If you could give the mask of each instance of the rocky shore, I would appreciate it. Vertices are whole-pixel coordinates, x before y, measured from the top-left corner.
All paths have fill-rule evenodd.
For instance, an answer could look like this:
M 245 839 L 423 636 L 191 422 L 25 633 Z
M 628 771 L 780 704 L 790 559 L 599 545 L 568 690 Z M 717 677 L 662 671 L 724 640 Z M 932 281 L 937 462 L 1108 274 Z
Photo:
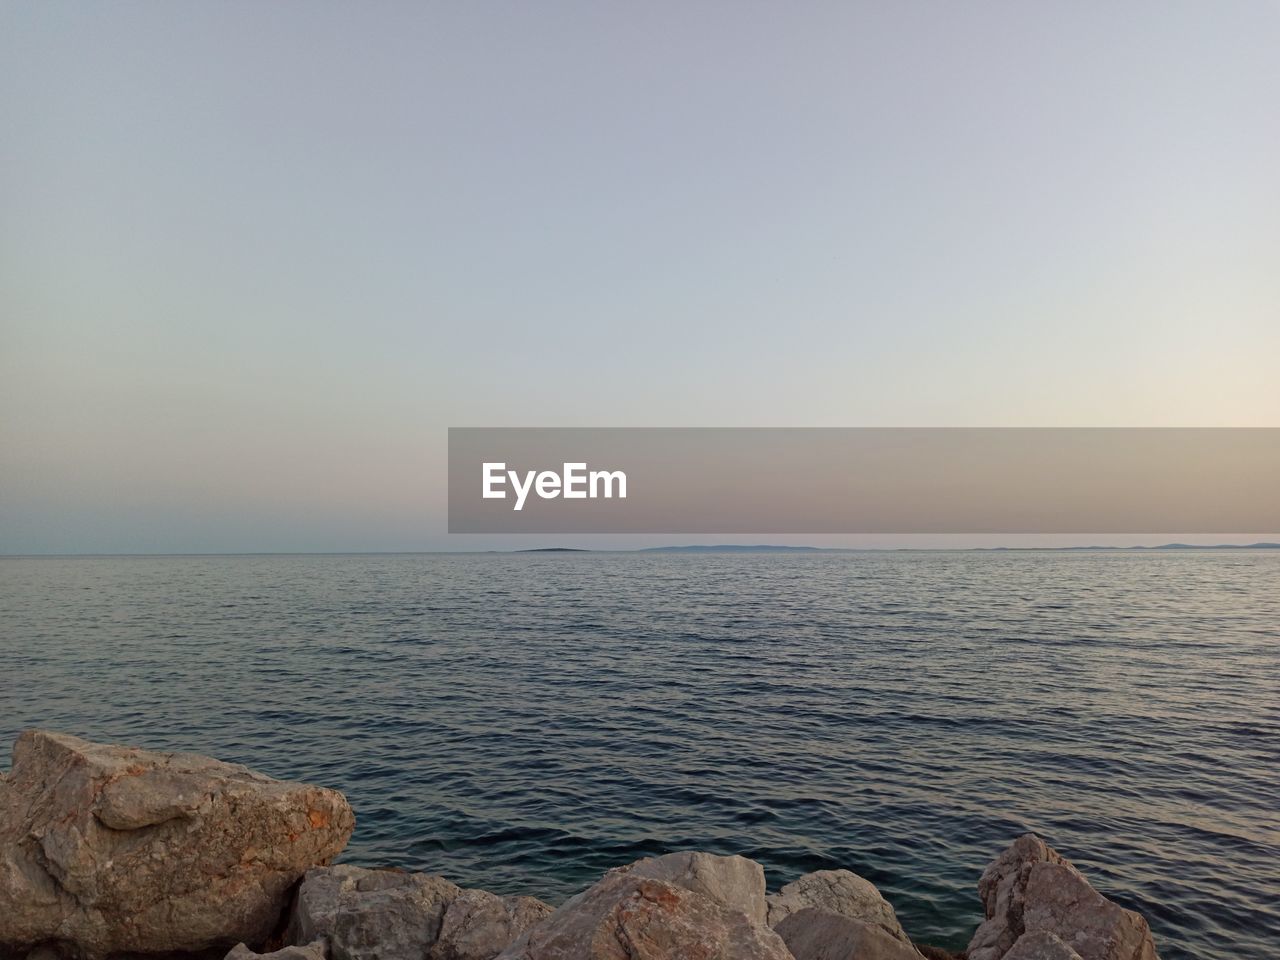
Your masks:
M 346 845 L 356 822 L 346 798 L 332 789 L 275 780 L 207 757 L 102 745 L 51 732 L 27 731 L 15 742 L 11 771 L 0 779 L 0 958 L 101 960 L 131 957 L 252 960 L 263 954 L 278 960 L 873 960 L 932 960 L 953 955 L 912 941 L 874 885 L 846 869 L 806 874 L 769 895 L 762 866 L 743 857 L 684 851 L 620 866 L 557 908 L 526 896 L 499 896 L 428 874 L 330 864 Z M 965 954 L 968 960 L 1156 960 L 1156 951 L 1146 920 L 1097 893 L 1075 868 L 1035 835 L 1020 836 L 987 867 L 977 884 L 984 910 Z

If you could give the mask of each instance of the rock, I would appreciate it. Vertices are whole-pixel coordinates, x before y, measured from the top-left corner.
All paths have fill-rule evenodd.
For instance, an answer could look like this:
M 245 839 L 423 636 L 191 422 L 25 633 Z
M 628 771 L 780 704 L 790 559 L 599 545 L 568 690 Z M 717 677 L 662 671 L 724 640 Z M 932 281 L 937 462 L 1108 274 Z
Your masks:
M 343 849 L 355 822 L 345 798 L 337 791 L 271 779 L 242 767 L 191 754 L 173 754 L 94 744 L 71 736 L 28 730 L 15 742 L 11 771 L 0 779 L 0 954 L 46 943 L 60 944 L 88 960 L 118 952 L 151 953 L 223 950 L 238 942 L 261 944 L 273 932 L 288 902 L 292 887 L 308 867 L 328 862 Z
M 785 886 L 777 893 L 768 897 L 768 924 L 775 929 L 781 921 L 792 914 L 807 908 L 815 908 L 877 926 L 896 939 L 906 944 L 912 943 L 899 923 L 892 907 L 871 882 L 847 870 L 824 870 L 807 874 Z
M 260 954 L 250 949 L 243 943 L 237 944 L 226 956 L 225 960 L 328 960 L 327 944 L 322 939 L 303 946 L 286 946 L 278 950 Z
M 905 943 L 876 924 L 837 914 L 819 908 L 809 907 L 790 914 L 780 921 L 775 929 L 795 960 L 921 960 L 921 956 L 909 942 Z
M 296 944 L 326 938 L 332 960 L 491 960 L 517 936 L 552 913 L 552 907 L 531 897 L 499 897 L 481 890 L 465 890 L 439 876 L 341 865 L 309 871 L 299 889 L 285 939 Z
M 943 948 L 925 944 L 913 943 L 914 947 L 925 960 L 967 960 L 965 953 L 957 954 Z
M 701 852 L 677 852 L 654 858 L 642 859 L 626 868 L 633 876 L 667 881 L 688 890 L 705 895 L 726 906 L 746 913 L 754 922 L 764 924 L 767 913 L 764 870 L 760 864 L 741 856 L 719 856 Z
M 1025 882 L 1024 869 L 1037 862 L 1062 863 L 1063 859 L 1035 834 L 1026 834 L 1019 837 L 987 867 L 979 881 L 978 888 L 986 919 L 977 929 L 967 949 L 974 960 L 999 960 L 1023 932 L 1022 919 Z
M 1057 936 L 1084 960 L 1156 960 L 1156 950 L 1148 924 L 1140 914 L 1124 909 L 1094 890 L 1084 877 L 1069 864 L 1039 863 L 1031 867 L 1026 887 L 1023 920 L 1026 933 L 1046 932 Z M 1015 950 L 1019 945 L 1025 935 L 1015 943 Z
M 746 892 L 755 885 L 754 872 L 735 859 L 677 854 L 613 870 L 592 887 L 568 901 L 545 920 L 529 930 L 499 954 L 502 960 L 793 960 L 780 937 L 754 917 L 763 915 L 763 871 L 758 904 Z M 650 874 L 678 878 L 689 886 Z M 726 901 L 752 907 L 750 912 Z
M 1029 833 L 1019 838 L 987 867 L 978 885 L 986 917 L 968 946 L 968 960 L 1002 960 L 1026 934 L 1044 932 L 1055 936 L 1084 960 L 1158 960 L 1148 923 L 1138 913 L 1126 910 L 1098 893 L 1069 862 L 1037 837 Z
M 444 878 L 418 873 L 368 869 L 347 865 L 308 870 L 297 896 L 285 939 L 295 944 L 327 939 L 332 960 L 385 960 L 399 958 L 421 960 L 437 941 L 447 906 L 461 894 L 461 889 Z
M 538 899 L 525 896 L 500 897 L 482 890 L 464 890 L 447 907 L 437 942 L 428 956 L 429 960 L 491 960 L 520 935 L 552 914 L 553 908 Z
M 1015 945 L 1005 956 L 1009 960 L 1081 960 L 1080 955 L 1055 935 L 1046 931 L 1025 933 L 1017 941 Z

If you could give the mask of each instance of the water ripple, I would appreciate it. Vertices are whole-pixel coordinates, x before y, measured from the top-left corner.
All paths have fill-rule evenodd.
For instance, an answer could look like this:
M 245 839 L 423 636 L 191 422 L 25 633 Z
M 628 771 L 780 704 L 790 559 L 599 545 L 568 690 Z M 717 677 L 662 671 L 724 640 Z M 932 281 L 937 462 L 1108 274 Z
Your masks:
M 1280 556 L 1248 553 L 938 553 L 761 556 L 545 555 L 0 559 L 0 737 L 40 725 L 99 739 L 202 752 L 345 790 L 359 818 L 346 859 L 441 872 L 459 882 L 560 900 L 618 863 L 680 847 L 742 853 L 764 862 L 773 887 L 813 869 L 850 867 L 879 884 L 917 938 L 962 947 L 980 911 L 974 884 L 984 865 L 1014 834 L 1036 829 L 1078 863 L 1106 893 L 1150 917 L 1165 958 L 1263 960 L 1280 940 L 1280 632 Z

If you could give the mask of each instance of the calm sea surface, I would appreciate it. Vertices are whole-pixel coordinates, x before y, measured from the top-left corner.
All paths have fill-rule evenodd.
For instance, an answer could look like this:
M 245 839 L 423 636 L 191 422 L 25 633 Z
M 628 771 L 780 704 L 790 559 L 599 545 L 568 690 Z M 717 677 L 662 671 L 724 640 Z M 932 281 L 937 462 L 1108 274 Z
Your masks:
M 975 884 L 984 865 L 1018 833 L 1034 829 L 1074 860 L 1100 889 L 1150 918 L 1164 958 L 1274 958 L 1280 950 L 1280 552 L 1217 552 L 427 555 L 0 559 L 0 738 L 37 725 L 102 740 L 201 752 L 345 790 L 359 822 L 345 859 L 435 871 L 464 884 L 558 900 L 592 882 L 606 867 L 680 847 L 742 853 L 764 863 L 772 888 L 816 868 L 848 867 L 878 883 L 916 939 L 961 947 L 980 916 Z

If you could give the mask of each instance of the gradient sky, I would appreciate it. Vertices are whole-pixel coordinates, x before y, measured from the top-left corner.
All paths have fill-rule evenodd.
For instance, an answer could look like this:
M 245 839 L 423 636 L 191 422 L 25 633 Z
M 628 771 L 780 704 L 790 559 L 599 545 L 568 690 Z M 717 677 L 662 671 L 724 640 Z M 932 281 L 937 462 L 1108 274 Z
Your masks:
M 1280 417 L 1280 5 L 1274 2 L 982 3 L 107 3 L 4 2 L 0 19 L 0 552 L 461 549 L 532 543 L 445 535 L 445 429 L 451 425 L 1277 426 Z

